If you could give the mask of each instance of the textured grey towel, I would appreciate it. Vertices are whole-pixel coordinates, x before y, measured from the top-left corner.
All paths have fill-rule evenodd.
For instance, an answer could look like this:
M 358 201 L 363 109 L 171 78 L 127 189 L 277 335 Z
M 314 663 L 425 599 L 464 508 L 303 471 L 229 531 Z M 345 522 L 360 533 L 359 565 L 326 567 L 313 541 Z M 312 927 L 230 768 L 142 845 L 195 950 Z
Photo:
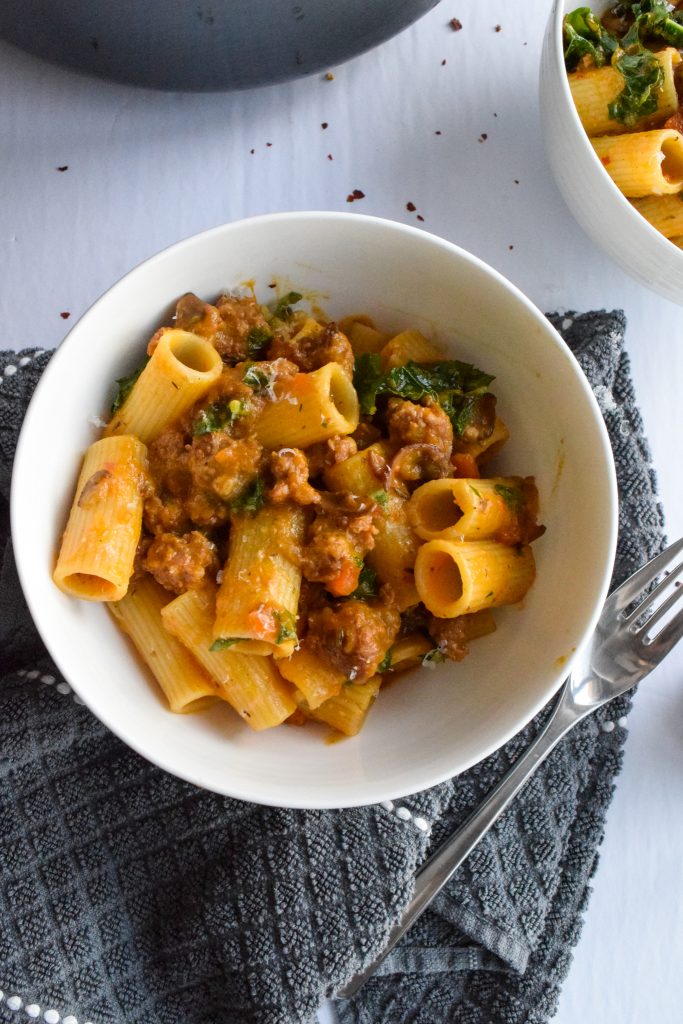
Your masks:
M 30 621 L 17 584 L 7 532 L 9 474 L 22 413 L 50 354 L 33 351 L 0 354 L 0 485 L 4 556 L 0 589 L 1 684 L 0 689 L 0 1002 L 0 1020 L 14 1023 L 39 1016 L 49 1024 L 234 1024 L 290 1024 L 309 1020 L 322 999 L 381 949 L 387 932 L 410 896 L 413 874 L 431 846 L 463 819 L 524 748 L 538 721 L 487 760 L 457 779 L 392 805 L 320 813 L 262 808 L 200 791 L 152 767 L 112 736 L 77 700 L 49 660 Z M 342 1024 L 517 1024 L 546 1021 L 551 1014 L 577 938 L 625 734 L 622 723 L 630 704 L 625 697 L 584 722 L 561 744 L 433 906 L 355 1002 L 338 1004 Z M 621 488 L 621 529 L 615 580 L 622 579 L 661 548 L 662 519 L 623 348 L 624 315 L 600 313 L 551 317 L 580 359 L 604 411 L 618 464 Z

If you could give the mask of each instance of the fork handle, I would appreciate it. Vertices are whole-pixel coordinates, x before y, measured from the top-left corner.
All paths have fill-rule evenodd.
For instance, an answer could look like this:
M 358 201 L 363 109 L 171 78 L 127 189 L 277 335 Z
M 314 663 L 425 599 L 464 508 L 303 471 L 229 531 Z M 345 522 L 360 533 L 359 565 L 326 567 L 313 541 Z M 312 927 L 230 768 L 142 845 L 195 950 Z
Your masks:
M 584 709 L 576 706 L 571 699 L 568 680 L 561 690 L 553 711 L 545 727 L 502 779 L 465 822 L 431 855 L 417 874 L 414 894 L 402 917 L 389 933 L 387 945 L 375 959 L 336 993 L 336 998 L 347 999 L 356 994 L 374 973 L 396 944 L 422 914 L 458 868 L 565 734 L 594 707 Z

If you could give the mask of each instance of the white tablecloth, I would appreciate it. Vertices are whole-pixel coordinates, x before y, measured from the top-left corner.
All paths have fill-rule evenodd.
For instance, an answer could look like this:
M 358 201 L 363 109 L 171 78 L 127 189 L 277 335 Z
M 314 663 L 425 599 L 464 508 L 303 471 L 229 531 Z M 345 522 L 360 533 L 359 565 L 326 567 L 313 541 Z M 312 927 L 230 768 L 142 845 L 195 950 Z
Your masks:
M 0 267 L 0 317 L 2 346 L 54 346 L 92 301 L 135 264 L 176 240 L 225 221 L 267 211 L 303 209 L 357 210 L 415 224 L 461 244 L 509 277 L 544 310 L 624 307 L 629 318 L 628 343 L 637 391 L 658 474 L 671 539 L 683 534 L 683 485 L 681 449 L 683 434 L 683 311 L 641 288 L 610 263 L 573 222 L 551 179 L 540 136 L 537 96 L 538 61 L 549 0 L 527 0 L 524 5 L 488 0 L 476 4 L 448 1 L 390 43 L 324 76 L 244 94 L 187 95 L 155 93 L 92 80 L 43 63 L 0 42 Z M 583 933 L 559 1003 L 558 1024 L 655 1021 L 666 1024 L 681 1021 L 680 960 L 683 949 L 683 902 L 680 897 L 683 820 L 683 645 L 643 685 L 631 718 L 624 770 L 618 783 Z M 350 208 L 345 198 L 355 188 L 366 196 Z M 455 15 L 464 23 L 456 34 L 447 23 Z

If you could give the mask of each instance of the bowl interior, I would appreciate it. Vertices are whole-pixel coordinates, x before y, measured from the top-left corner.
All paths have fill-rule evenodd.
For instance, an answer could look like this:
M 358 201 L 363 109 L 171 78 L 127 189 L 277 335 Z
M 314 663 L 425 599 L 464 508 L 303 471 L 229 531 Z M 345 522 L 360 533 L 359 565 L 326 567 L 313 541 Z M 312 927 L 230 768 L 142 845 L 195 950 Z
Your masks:
M 584 130 L 573 102 L 564 65 L 563 30 L 564 15 L 579 5 L 573 0 L 555 0 L 549 17 L 542 54 L 540 80 L 540 102 L 543 137 L 550 164 L 557 184 L 570 210 L 583 229 L 605 253 L 641 284 L 672 301 L 683 304 L 683 253 L 638 213 L 614 183 L 597 156 Z M 610 4 L 605 2 L 594 5 L 597 11 L 605 10 Z
M 160 766 L 199 785 L 240 798 L 284 806 L 332 807 L 362 804 L 414 792 L 464 770 L 507 740 L 549 699 L 565 675 L 573 653 L 590 632 L 606 592 L 614 552 L 616 498 L 611 450 L 596 402 L 572 355 L 542 315 L 500 276 L 458 248 L 415 229 L 351 214 L 284 214 L 228 225 L 178 244 L 137 268 L 105 294 L 74 328 L 49 365 L 27 413 L 16 460 L 12 502 L 13 536 L 21 580 L 38 628 L 62 672 L 89 707 L 121 738 Z M 252 280 L 264 302 L 274 297 L 269 282 L 301 290 L 334 318 L 362 310 L 390 331 L 413 325 L 438 338 L 448 353 L 494 373 L 499 412 L 510 428 L 511 440 L 495 465 L 502 472 L 536 476 L 547 533 L 534 546 L 539 576 L 523 607 L 499 611 L 497 633 L 474 644 L 467 660 L 405 675 L 382 693 L 359 737 L 330 745 L 319 728 L 282 728 L 262 734 L 250 733 L 226 706 L 193 716 L 174 716 L 103 607 L 66 598 L 52 583 L 50 575 L 82 453 L 97 435 L 96 418 L 104 416 L 112 395 L 112 381 L 137 364 L 149 335 L 169 316 L 176 298 L 189 288 L 208 298 Z M 59 408 L 59 430 L 50 432 L 50 458 L 44 459 L 46 433 L 53 422 Z

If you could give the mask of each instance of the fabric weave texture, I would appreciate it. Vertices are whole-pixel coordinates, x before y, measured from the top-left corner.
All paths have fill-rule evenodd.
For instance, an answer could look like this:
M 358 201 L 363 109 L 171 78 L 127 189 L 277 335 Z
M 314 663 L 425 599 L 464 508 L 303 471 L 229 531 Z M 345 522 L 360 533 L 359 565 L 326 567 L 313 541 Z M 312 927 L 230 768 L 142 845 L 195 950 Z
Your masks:
M 51 353 L 29 350 L 0 353 L 0 990 L 0 1022 L 26 1020 L 25 1007 L 55 1010 L 66 1024 L 300 1024 L 311 1020 L 322 999 L 377 954 L 411 894 L 414 873 L 431 848 L 465 818 L 523 750 L 542 723 L 543 714 L 500 750 L 460 777 L 390 805 L 338 811 L 304 811 L 258 807 L 200 790 L 157 769 L 127 748 L 79 703 L 45 652 L 21 595 L 9 541 L 8 504 L 11 467 L 23 413 Z M 626 733 L 622 725 L 631 701 L 625 696 L 584 721 L 566 737 L 444 891 L 355 1000 L 337 1003 L 341 1024 L 541 1024 L 552 1015 L 580 928 Z M 621 491 L 620 534 L 614 581 L 618 583 L 663 547 L 663 519 L 624 348 L 625 317 L 621 312 L 550 315 L 585 370 L 605 417 L 615 454 Z

